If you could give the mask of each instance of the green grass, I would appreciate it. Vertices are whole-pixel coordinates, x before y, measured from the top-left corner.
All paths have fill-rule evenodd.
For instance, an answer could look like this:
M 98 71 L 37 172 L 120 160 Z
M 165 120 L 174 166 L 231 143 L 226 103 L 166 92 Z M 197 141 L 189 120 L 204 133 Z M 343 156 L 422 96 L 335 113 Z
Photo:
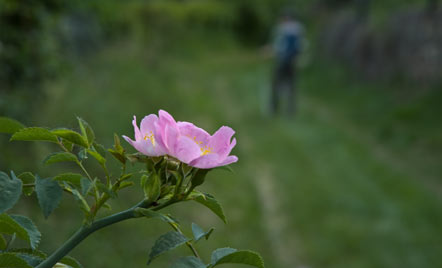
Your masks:
M 377 91 L 364 91 L 374 85 L 361 86 L 363 82 L 351 82 L 343 71 L 321 67 L 314 63 L 300 74 L 297 118 L 270 118 L 264 113 L 269 81 L 270 63 L 253 51 L 246 51 L 226 45 L 187 54 L 174 52 L 164 55 L 151 54 L 148 49 L 126 44 L 119 44 L 108 48 L 47 87 L 50 98 L 34 117 L 35 123 L 51 126 L 75 126 L 75 114 L 84 118 L 96 129 L 97 135 L 107 146 L 111 145 L 113 133 L 132 135 L 131 119 L 134 114 L 140 118 L 161 108 L 167 110 L 179 120 L 191 121 L 213 133 L 220 125 L 229 125 L 237 131 L 238 146 L 234 150 L 241 160 L 233 166 L 235 174 L 218 171 L 211 174 L 203 188 L 212 193 L 224 204 L 230 224 L 224 225 L 208 211 L 196 204 L 186 203 L 173 210 L 187 227 L 193 220 L 205 228 L 215 226 L 216 230 L 208 242 L 201 242 L 199 248 L 207 260 L 210 251 L 218 247 L 248 248 L 261 252 L 268 268 L 293 267 L 300 264 L 312 267 L 441 267 L 442 204 L 436 193 L 428 187 L 427 181 L 417 176 L 428 165 L 417 156 L 398 157 L 407 151 L 400 145 L 377 134 L 383 124 L 394 123 L 394 119 L 382 117 L 382 111 L 389 111 L 388 94 L 379 95 Z M 142 267 L 145 263 L 149 249 L 159 232 L 165 232 L 169 229 L 163 223 L 146 220 L 133 220 L 105 229 L 90 237 L 72 253 L 87 267 Z M 69 218 L 67 213 L 57 209 L 53 218 L 38 223 L 44 235 L 41 248 L 50 251 L 67 238 L 81 221 L 79 212 L 77 218 Z M 170 253 L 153 262 L 152 267 L 166 267 L 178 254 Z M 137 196 L 124 196 L 125 203 L 112 203 L 114 209 L 122 209 L 137 201 Z M 36 214 L 35 208 L 25 201 L 21 207 L 23 212 Z M 429 139 L 433 127 L 429 122 L 423 139 Z M 425 148 L 425 155 L 433 161 L 437 160 L 438 154 L 431 155 Z M 406 121 L 405 126 L 411 130 L 418 121 Z M 42 169 L 42 176 L 54 175 L 52 170 Z M 441 171 L 432 165 L 435 176 L 441 176 Z M 431 180 L 432 185 L 440 185 L 440 181 Z M 184 247 L 179 253 L 189 254 Z M 62 206 L 69 206 L 66 200 Z

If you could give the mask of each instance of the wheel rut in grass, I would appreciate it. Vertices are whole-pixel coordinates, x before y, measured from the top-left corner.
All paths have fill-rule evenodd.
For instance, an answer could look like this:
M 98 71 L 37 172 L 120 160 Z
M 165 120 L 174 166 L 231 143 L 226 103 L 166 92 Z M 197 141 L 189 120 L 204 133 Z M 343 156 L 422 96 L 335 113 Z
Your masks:
M 275 178 L 272 177 L 272 170 L 268 165 L 262 164 L 259 172 L 256 177 L 255 186 L 261 203 L 264 227 L 269 241 L 270 241 L 270 251 L 276 259 L 279 267 L 284 268 L 290 267 L 297 268 L 307 268 L 303 265 L 300 265 L 299 260 L 297 257 L 297 250 L 296 239 L 293 234 L 288 225 L 289 221 L 286 216 L 286 214 L 282 211 L 279 197 L 280 193 L 278 192 Z

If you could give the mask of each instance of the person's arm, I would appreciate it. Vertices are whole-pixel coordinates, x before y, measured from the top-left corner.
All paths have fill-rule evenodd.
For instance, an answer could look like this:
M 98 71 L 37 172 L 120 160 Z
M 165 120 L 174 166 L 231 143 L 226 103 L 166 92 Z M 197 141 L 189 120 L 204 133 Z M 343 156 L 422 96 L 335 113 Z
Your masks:
M 282 36 L 280 26 L 278 25 L 273 31 L 273 40 L 272 47 L 274 55 L 278 54 L 281 50 L 282 44 Z

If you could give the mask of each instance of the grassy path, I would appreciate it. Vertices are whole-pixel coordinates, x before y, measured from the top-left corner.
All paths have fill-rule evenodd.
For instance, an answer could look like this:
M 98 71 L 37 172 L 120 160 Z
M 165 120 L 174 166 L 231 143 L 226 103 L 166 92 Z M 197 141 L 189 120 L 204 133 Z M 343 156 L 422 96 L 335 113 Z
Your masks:
M 433 191 L 437 196 L 442 198 L 442 185 L 438 176 L 434 174 L 428 174 L 419 172 L 414 166 L 410 166 L 407 162 L 401 159 L 401 155 L 376 141 L 374 137 L 353 125 L 352 126 L 351 121 L 347 120 L 325 105 L 323 100 L 318 100 L 317 98 L 305 96 L 304 101 L 306 104 L 307 112 L 315 114 L 325 122 L 331 122 L 338 128 L 343 129 L 350 139 L 357 140 L 370 150 L 370 154 L 374 155 L 377 158 L 387 163 L 391 168 L 397 172 L 402 173 L 413 178 L 417 179 L 426 186 L 428 191 Z
M 263 253 L 269 268 L 297 267 L 303 265 L 312 267 L 441 267 L 442 205 L 437 195 L 399 160 L 386 153 L 389 149 L 375 144 L 359 133 L 350 121 L 344 124 L 320 99 L 311 98 L 306 90 L 299 97 L 300 106 L 296 119 L 269 118 L 262 114 L 268 82 L 269 64 L 254 54 L 233 49 L 221 53 L 168 57 L 152 65 L 137 48 L 124 46 L 109 49 L 48 88 L 51 98 L 42 112 L 45 116 L 40 120 L 47 125 L 52 126 L 75 122 L 74 114 L 82 116 L 97 128 L 97 134 L 109 144 L 113 141 L 111 133 L 132 133 L 130 121 L 133 114 L 140 116 L 154 112 L 161 108 L 168 110 L 180 120 L 190 120 L 212 132 L 223 123 L 237 130 L 238 145 L 234 152 L 240 157 L 240 162 L 234 166 L 237 175 L 214 174 L 206 187 L 206 191 L 216 191 L 227 211 L 230 223 L 225 227 L 207 213 L 188 205 L 192 215 L 180 215 L 189 220 L 196 217 L 203 226 L 215 225 L 217 229 L 207 247 L 202 246 L 200 250 L 207 254 L 213 247 L 229 245 L 239 248 L 252 248 Z M 91 237 L 86 246 L 73 252 L 80 258 L 84 258 L 86 267 L 137 267 L 144 263 L 154 230 L 144 230 L 142 234 L 127 234 L 127 238 L 113 237 L 112 246 L 106 246 L 109 258 L 102 260 L 88 259 L 88 250 L 99 247 L 104 236 L 124 230 L 117 227 L 107 233 L 104 229 L 103 236 Z M 147 238 L 139 244 L 140 249 L 133 252 L 124 247 L 126 239 L 139 240 L 139 236 Z M 164 258 L 152 267 L 167 267 L 168 259 Z M 301 88 L 306 89 L 309 85 L 306 80 L 301 82 Z M 130 223 L 131 228 L 140 227 L 139 223 Z M 127 260 L 121 263 L 122 255 Z
M 279 193 L 276 188 L 277 179 L 273 177 L 273 171 L 268 167 L 266 163 L 262 163 L 260 170 L 255 177 L 256 180 L 255 185 L 261 203 L 262 211 L 262 219 L 265 228 L 266 234 L 270 239 L 270 247 L 272 254 L 275 258 L 276 263 L 281 267 L 302 267 L 297 260 L 297 256 L 296 236 L 290 229 L 289 222 L 291 222 L 282 208 L 278 197 Z

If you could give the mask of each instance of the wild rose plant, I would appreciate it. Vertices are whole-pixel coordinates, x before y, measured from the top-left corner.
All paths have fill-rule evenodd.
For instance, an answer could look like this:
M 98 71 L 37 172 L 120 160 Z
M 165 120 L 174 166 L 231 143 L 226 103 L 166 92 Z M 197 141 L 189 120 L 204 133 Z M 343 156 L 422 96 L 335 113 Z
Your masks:
M 130 154 L 122 147 L 118 135 L 114 135 L 114 147 L 106 149 L 97 142 L 94 132 L 88 123 L 79 117 L 79 132 L 66 128 L 50 129 L 38 127 L 27 127 L 13 119 L 0 117 L 0 133 L 12 134 L 10 141 L 43 141 L 57 144 L 61 151 L 48 155 L 43 162 L 48 165 L 64 162 L 74 162 L 78 167 L 78 173 L 53 174 L 44 178 L 30 172 L 21 172 L 18 176 L 12 171 L 8 174 L 0 171 L 0 267 L 37 268 L 69 267 L 74 268 L 82 267 L 80 263 L 67 254 L 95 231 L 128 219 L 137 218 L 158 218 L 171 226 L 172 230 L 160 236 L 153 245 L 147 257 L 148 266 L 158 255 L 185 244 L 193 255 L 179 258 L 172 264 L 171 268 L 210 268 L 226 263 L 245 264 L 260 268 L 265 267 L 259 253 L 247 250 L 237 250 L 229 247 L 216 249 L 207 263 L 198 253 L 195 244 L 203 238 L 208 239 L 214 229 L 205 230 L 192 222 L 192 233 L 189 237 L 182 231 L 181 226 L 173 217 L 159 212 L 164 208 L 185 201 L 194 201 L 208 208 L 226 223 L 224 211 L 214 196 L 200 192 L 196 188 L 205 182 L 205 178 L 210 170 L 237 162 L 238 158 L 230 154 L 236 143 L 233 130 L 229 127 L 223 126 L 212 135 L 189 122 L 178 122 L 166 111 L 160 110 L 158 115 L 152 114 L 145 116 L 138 127 L 136 117 L 133 118 L 134 140 L 126 136 L 122 137 L 138 152 Z M 63 192 L 74 196 L 84 216 L 83 224 L 76 233 L 49 256 L 37 249 L 42 235 L 30 219 L 22 215 L 12 215 L 7 213 L 17 202 L 22 195 L 29 196 L 35 194 L 45 218 L 49 216 L 60 203 Z M 118 192 L 129 187 L 134 191 L 140 190 L 144 192 L 144 198 L 130 208 L 101 218 L 98 213 L 104 207 L 108 207 L 108 200 L 118 198 Z M 108 170 L 108 154 L 112 155 L 121 166 L 121 173 L 114 177 Z M 104 176 L 91 174 L 84 166 L 84 161 L 96 161 L 104 172 Z M 18 249 L 12 246 L 16 238 L 28 241 L 30 248 Z M 129 162 L 139 168 L 138 172 L 127 173 L 126 167 Z M 139 186 L 134 186 L 137 179 L 141 182 Z
M 212 136 L 202 129 L 189 122 L 176 122 L 174 118 L 165 111 L 159 110 L 159 118 L 153 114 L 147 116 L 141 121 L 140 128 L 138 128 L 135 115 L 132 122 L 135 134 L 135 142 L 126 136 L 122 137 L 127 141 L 137 150 L 141 153 L 147 156 L 161 156 L 168 155 L 173 157 L 184 163 L 196 168 L 205 169 L 209 169 L 230 164 L 238 161 L 237 156 L 229 156 L 230 152 L 236 144 L 236 139 L 231 140 L 235 132 L 229 127 L 223 126 Z

